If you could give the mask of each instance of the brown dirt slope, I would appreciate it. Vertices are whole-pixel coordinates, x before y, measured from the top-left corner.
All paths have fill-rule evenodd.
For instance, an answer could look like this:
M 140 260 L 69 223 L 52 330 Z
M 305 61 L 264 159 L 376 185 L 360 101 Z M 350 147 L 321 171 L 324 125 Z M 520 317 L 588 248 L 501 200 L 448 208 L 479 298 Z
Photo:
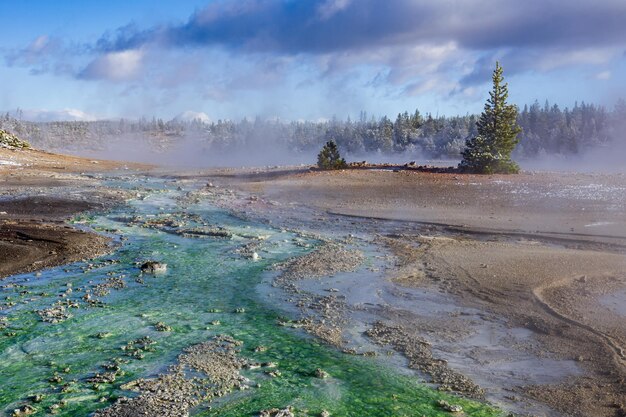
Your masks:
M 101 210 L 123 201 L 127 196 L 120 192 L 104 188 L 94 179 L 80 174 L 86 172 L 103 171 L 107 172 L 151 169 L 148 165 L 131 164 L 87 159 L 64 155 L 59 155 L 32 149 L 9 149 L 0 147 L 0 277 L 50 267 L 100 255 L 110 250 L 108 238 L 95 234 L 79 230 L 62 223 L 68 218 L 78 213 L 89 210 Z

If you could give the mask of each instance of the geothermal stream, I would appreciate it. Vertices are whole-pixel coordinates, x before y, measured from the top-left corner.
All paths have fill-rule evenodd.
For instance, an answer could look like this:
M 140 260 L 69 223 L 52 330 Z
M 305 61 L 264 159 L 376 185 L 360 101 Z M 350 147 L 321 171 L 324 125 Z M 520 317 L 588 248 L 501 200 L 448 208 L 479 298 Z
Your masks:
M 311 336 L 297 326 L 280 325 L 298 318 L 296 310 L 286 311 L 278 300 L 280 289 L 267 284 L 274 264 L 311 251 L 320 242 L 309 237 L 239 218 L 204 201 L 189 200 L 177 184 L 163 180 L 141 180 L 133 177 L 113 185 L 131 189 L 138 196 L 123 209 L 75 221 L 116 237 L 118 247 L 106 257 L 8 278 L 1 282 L 0 401 L 3 415 L 48 415 L 71 416 L 96 414 L 123 415 L 123 408 L 139 404 L 169 404 L 165 415 L 230 416 L 255 415 L 264 409 L 293 407 L 297 415 L 319 415 L 326 410 L 332 415 L 447 415 L 439 401 L 461 406 L 471 416 L 496 416 L 502 413 L 485 404 L 438 391 L 418 379 L 413 371 L 400 370 L 403 360 L 382 355 L 375 357 L 343 353 Z M 364 290 L 352 293 L 348 287 L 362 271 L 332 277 L 333 284 L 356 304 L 380 303 Z M 167 264 L 167 273 L 143 274 L 138 266 L 149 259 Z M 356 330 L 354 344 L 368 344 Z M 368 254 L 365 263 L 370 268 L 378 262 Z M 313 293 L 328 284 L 313 280 L 319 288 L 306 288 Z M 202 395 L 181 389 L 188 386 L 202 391 Z M 385 286 L 382 298 L 395 296 Z M 117 402 L 122 396 L 136 399 Z M 196 358 L 206 358 L 200 365 Z

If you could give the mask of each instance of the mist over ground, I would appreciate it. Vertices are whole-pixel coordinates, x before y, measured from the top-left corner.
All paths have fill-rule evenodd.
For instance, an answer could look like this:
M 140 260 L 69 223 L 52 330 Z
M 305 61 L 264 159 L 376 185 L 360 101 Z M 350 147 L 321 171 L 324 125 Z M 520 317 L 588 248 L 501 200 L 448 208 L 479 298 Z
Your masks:
M 400 113 L 394 120 L 387 117 L 373 117 L 362 111 L 358 120 L 294 121 L 266 120 L 262 119 L 234 121 L 229 120 L 209 121 L 207 117 L 186 119 L 177 118 L 167 121 L 161 119 L 35 122 L 21 120 L 8 113 L 0 119 L 0 127 L 16 134 L 41 149 L 94 158 L 148 163 L 180 168 L 228 167 L 315 164 L 318 152 L 326 141 L 335 140 L 346 160 L 379 163 L 404 164 L 413 161 L 420 165 L 455 166 L 459 161 L 467 139 L 476 136 L 477 114 L 451 117 L 424 115 L 417 111 Z M 520 141 L 513 155 L 523 169 L 530 170 L 597 172 L 625 172 L 624 161 L 626 154 L 626 103 L 622 100 L 611 110 L 596 105 L 583 103 L 562 110 L 556 105 L 534 103 L 519 111 L 518 122 L 523 130 L 519 137 Z
M 611 141 L 594 149 L 590 149 L 582 153 L 571 155 L 550 155 L 546 154 L 540 155 L 534 158 L 525 158 L 518 161 L 523 170 L 540 171 L 552 171 L 612 173 L 626 174 L 626 135 L 619 138 L 612 138 Z

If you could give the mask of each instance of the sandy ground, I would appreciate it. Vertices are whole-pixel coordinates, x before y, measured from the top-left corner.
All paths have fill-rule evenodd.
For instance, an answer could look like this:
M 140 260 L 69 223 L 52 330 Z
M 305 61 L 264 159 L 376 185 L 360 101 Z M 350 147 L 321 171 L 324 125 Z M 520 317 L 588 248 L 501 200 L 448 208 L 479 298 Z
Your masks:
M 506 317 L 509 326 L 522 327 L 533 331 L 538 345 L 519 346 L 540 356 L 547 356 L 575 361 L 584 372 L 584 377 L 573 377 L 560 384 L 545 385 L 535 384 L 531 378 L 526 382 L 527 386 L 519 390 L 536 398 L 567 415 L 611 416 L 624 410 L 623 398 L 626 393 L 626 354 L 626 320 L 599 302 L 597 295 L 626 287 L 626 258 L 623 254 L 547 246 L 536 241 L 486 242 L 468 239 L 432 238 L 417 237 L 420 247 L 414 250 L 414 259 L 406 261 L 404 273 L 396 276 L 396 281 L 408 286 L 435 285 L 468 305 Z
M 33 150 L 11 150 L 0 147 L 0 277 L 21 272 L 27 272 L 97 256 L 110 250 L 109 240 L 101 236 L 65 225 L 65 220 L 78 213 L 91 210 L 101 210 L 123 201 L 127 196 L 117 191 L 103 189 L 95 179 L 81 173 L 86 172 L 123 172 L 146 169 L 146 166 L 85 159 Z
M 284 202 L 296 202 L 335 213 L 373 218 L 440 223 L 452 226 L 479 228 L 511 232 L 525 232 L 573 236 L 614 237 L 626 240 L 626 176 L 622 174 L 607 175 L 595 174 L 533 173 L 512 176 L 484 176 L 449 174 L 436 174 L 406 171 L 399 172 L 350 170 L 339 173 L 325 172 L 302 172 L 249 173 L 243 174 L 239 171 L 223 171 L 215 174 L 231 183 L 239 183 L 242 188 Z
M 620 175 L 541 173 L 510 176 L 481 176 L 381 171 L 309 172 L 303 170 L 235 171 L 211 171 L 210 182 L 260 196 L 239 207 L 242 212 L 270 218 L 272 222 L 329 231 L 370 234 L 381 249 L 390 251 L 396 261 L 386 276 L 399 288 L 413 288 L 425 291 L 405 299 L 394 299 L 398 305 L 381 304 L 366 309 L 388 322 L 388 327 L 369 330 L 403 352 L 415 352 L 405 341 L 427 336 L 434 350 L 450 361 L 450 366 L 464 372 L 487 389 L 487 397 L 516 412 L 526 409 L 531 415 L 616 417 L 626 415 L 626 242 L 626 176 Z M 461 309 L 443 317 L 431 317 L 417 304 L 430 302 L 423 295 L 430 291 L 452 298 Z M 477 335 L 486 327 L 500 336 L 481 340 Z M 380 293 L 386 283 L 371 287 L 371 293 Z M 480 323 L 476 324 L 458 317 L 465 315 Z M 506 389 L 496 395 L 497 383 Z
M 387 344 L 405 356 L 415 369 L 429 371 L 433 362 L 446 364 L 445 369 L 464 373 L 484 388 L 488 399 L 517 412 L 525 409 L 537 416 L 626 417 L 626 256 L 626 175 L 529 173 L 513 176 L 481 176 L 380 171 L 309 172 L 305 169 L 279 170 L 217 170 L 178 176 L 231 188 L 248 197 L 238 200 L 224 192 L 223 205 L 247 215 L 263 218 L 281 227 L 308 229 L 330 235 L 354 235 L 385 257 L 387 268 L 373 274 L 367 282 L 334 282 L 346 296 L 340 304 L 356 318 L 360 313 L 374 342 Z M 83 210 L 103 210 L 127 198 L 122 192 L 104 189 L 98 179 L 82 172 L 125 172 L 148 167 L 53 155 L 36 151 L 0 151 L 0 276 L 90 257 L 107 250 L 107 240 L 66 226 L 63 220 Z M 327 314 L 335 314 L 327 296 L 320 308 Z M 482 337 L 479 329 L 486 329 L 499 337 Z

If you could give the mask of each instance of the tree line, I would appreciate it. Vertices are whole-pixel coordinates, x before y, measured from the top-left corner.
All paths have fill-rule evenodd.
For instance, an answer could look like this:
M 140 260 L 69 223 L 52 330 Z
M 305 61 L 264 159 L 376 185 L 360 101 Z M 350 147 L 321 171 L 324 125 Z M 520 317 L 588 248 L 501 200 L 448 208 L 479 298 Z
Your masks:
M 240 150 L 251 145 L 279 146 L 296 153 L 317 150 L 326 142 L 334 140 L 342 151 L 353 156 L 375 153 L 390 154 L 406 152 L 433 158 L 460 158 L 467 140 L 477 135 L 478 115 L 452 116 L 436 116 L 416 110 L 398 114 L 395 119 L 369 116 L 364 112 L 355 120 L 295 121 L 266 120 L 262 119 L 234 121 L 228 120 L 206 123 L 199 120 L 186 121 L 157 119 L 82 121 L 37 123 L 20 120 L 8 114 L 0 117 L 0 127 L 30 141 L 34 146 L 50 150 L 99 149 L 115 144 L 131 143 L 137 141 L 165 149 L 183 138 L 193 138 L 205 149 L 216 151 Z M 519 143 L 513 153 L 514 158 L 530 158 L 544 154 L 575 155 L 595 147 L 608 144 L 619 133 L 626 119 L 626 102 L 621 99 L 613 109 L 585 103 L 576 104 L 570 109 L 546 102 L 543 106 L 536 102 L 518 111 L 517 122 L 522 129 L 518 137 Z

